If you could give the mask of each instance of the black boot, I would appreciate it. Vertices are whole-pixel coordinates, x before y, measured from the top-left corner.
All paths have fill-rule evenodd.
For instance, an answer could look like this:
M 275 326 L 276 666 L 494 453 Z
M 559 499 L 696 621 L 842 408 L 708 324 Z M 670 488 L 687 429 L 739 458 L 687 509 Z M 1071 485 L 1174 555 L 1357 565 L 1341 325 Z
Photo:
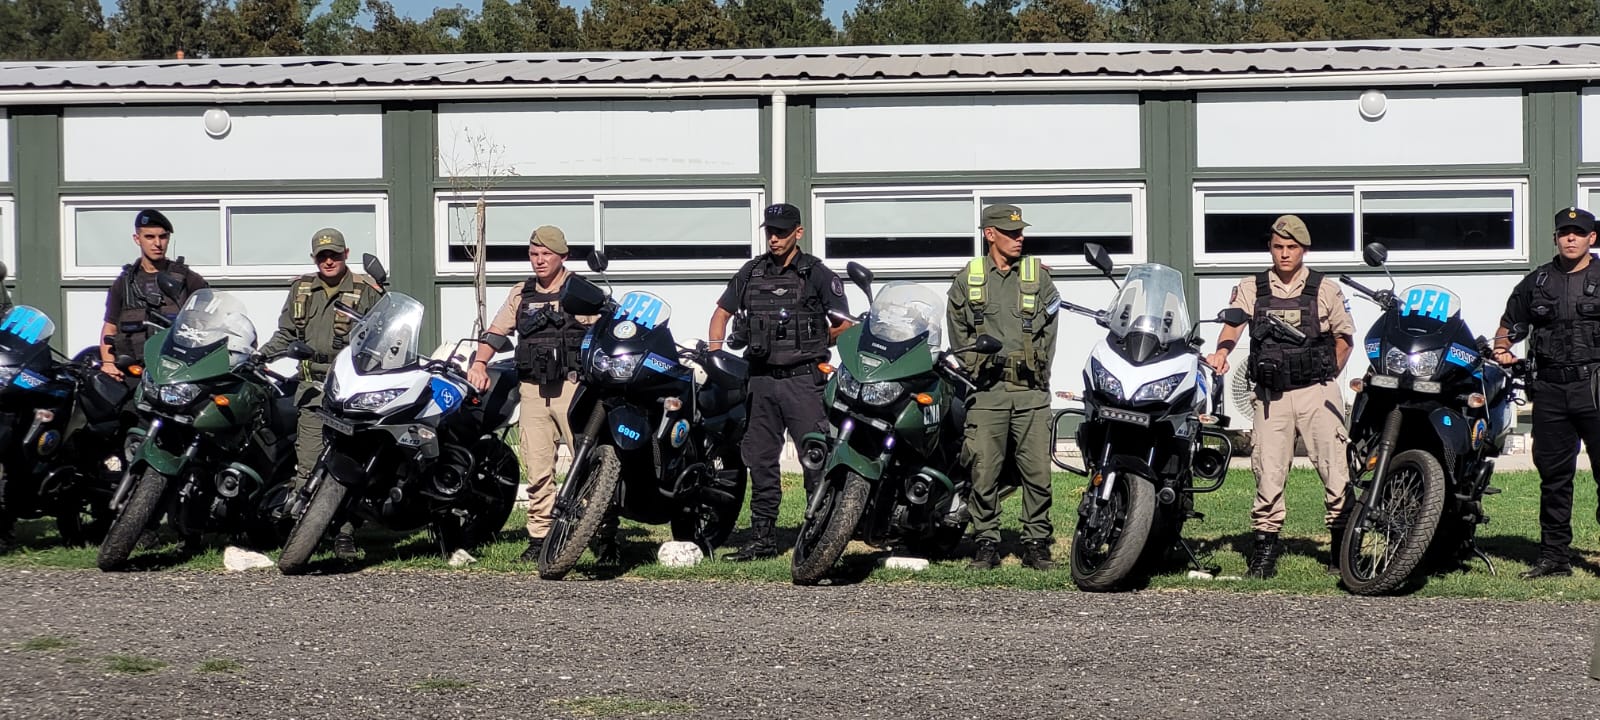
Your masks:
M 737 552 L 727 556 L 727 560 L 739 562 L 776 557 L 779 553 L 775 533 L 774 520 L 756 519 L 752 523 L 752 532 L 749 540 Z
M 997 542 L 985 540 L 979 542 L 972 561 L 968 564 L 967 569 L 972 570 L 991 570 L 999 567 L 1001 560 Z
M 590 547 L 599 565 L 608 566 L 616 566 L 621 564 L 620 544 L 618 538 L 620 519 L 616 514 L 608 513 L 597 530 Z
M 521 555 L 518 560 L 524 563 L 537 563 L 540 557 L 544 543 L 544 537 L 531 537 L 528 546 Z
M 1021 557 L 1022 565 L 1035 570 L 1046 571 L 1055 569 L 1056 564 L 1051 557 L 1050 540 L 1029 540 L 1023 542 L 1023 551 Z
M 1325 570 L 1329 575 L 1339 575 L 1343 558 L 1343 546 L 1345 527 L 1341 526 L 1331 528 L 1330 553 L 1330 558 Z
M 1246 576 L 1255 579 L 1270 579 L 1277 574 L 1276 565 L 1281 549 L 1278 540 L 1278 533 L 1256 532 L 1254 538 L 1255 542 Z
M 351 562 L 360 559 L 360 552 L 354 540 L 353 532 L 341 531 L 335 537 L 333 543 L 333 552 L 338 561 Z

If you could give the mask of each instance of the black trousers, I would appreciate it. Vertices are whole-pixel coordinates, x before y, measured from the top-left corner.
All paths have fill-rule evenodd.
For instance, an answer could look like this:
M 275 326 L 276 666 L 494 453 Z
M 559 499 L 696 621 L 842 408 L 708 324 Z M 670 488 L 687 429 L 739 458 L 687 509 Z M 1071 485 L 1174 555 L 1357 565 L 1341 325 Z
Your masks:
M 1571 515 L 1573 495 L 1573 481 L 1580 444 L 1587 450 L 1592 467 L 1600 472 L 1600 415 L 1588 378 L 1563 383 L 1537 380 L 1530 382 L 1530 393 L 1533 404 L 1532 457 L 1541 479 L 1540 523 L 1541 527 L 1541 558 L 1569 562 L 1572 538 Z
M 750 377 L 748 385 L 748 423 L 741 449 L 741 457 L 749 470 L 751 483 L 750 504 L 752 520 L 776 521 L 781 500 L 780 458 L 784 444 L 785 430 L 798 449 L 801 438 L 809 432 L 827 432 L 826 414 L 822 398 L 824 383 L 820 373 L 808 373 L 793 377 L 781 378 L 757 375 Z M 805 484 L 808 496 L 816 481 L 811 471 L 806 471 Z

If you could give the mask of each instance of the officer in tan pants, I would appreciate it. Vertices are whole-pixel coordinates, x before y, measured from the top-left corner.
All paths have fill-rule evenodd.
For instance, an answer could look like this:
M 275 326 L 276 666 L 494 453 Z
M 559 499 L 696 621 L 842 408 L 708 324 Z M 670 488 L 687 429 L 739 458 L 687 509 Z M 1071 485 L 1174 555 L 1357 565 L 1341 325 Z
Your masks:
M 1284 488 L 1294 454 L 1296 432 L 1300 435 L 1325 487 L 1326 521 L 1333 535 L 1329 571 L 1335 573 L 1346 516 L 1347 487 L 1349 482 L 1343 396 L 1335 380 L 1343 368 L 1351 351 L 1354 326 L 1345 298 L 1335 281 L 1303 265 L 1312 240 L 1303 220 L 1287 214 L 1274 221 L 1268 241 L 1273 267 L 1243 279 L 1234 290 L 1231 305 L 1250 313 L 1251 347 L 1247 370 L 1256 387 L 1252 466 L 1257 479 L 1257 494 L 1251 516 L 1255 539 L 1247 576 L 1262 579 L 1274 577 L 1281 548 L 1277 538 L 1285 517 Z M 1223 326 L 1216 351 L 1206 360 L 1220 372 L 1228 371 L 1228 358 L 1243 330 L 1242 326 Z
M 504 337 L 516 333 L 515 360 L 521 380 L 521 400 L 519 414 L 520 448 L 527 481 L 529 503 L 527 529 L 531 541 L 520 560 L 536 563 L 549 529 L 556 494 L 554 480 L 558 440 L 571 445 L 572 439 L 567 413 L 577 386 L 575 376 L 582 340 L 595 316 L 575 316 L 562 308 L 559 301 L 566 282 L 575 275 L 564 268 L 569 250 L 562 230 L 553 226 L 540 226 L 530 238 L 529 257 L 535 274 L 514 286 L 486 332 Z M 488 387 L 487 361 L 495 352 L 488 344 L 480 345 L 468 373 L 469 380 L 479 391 Z

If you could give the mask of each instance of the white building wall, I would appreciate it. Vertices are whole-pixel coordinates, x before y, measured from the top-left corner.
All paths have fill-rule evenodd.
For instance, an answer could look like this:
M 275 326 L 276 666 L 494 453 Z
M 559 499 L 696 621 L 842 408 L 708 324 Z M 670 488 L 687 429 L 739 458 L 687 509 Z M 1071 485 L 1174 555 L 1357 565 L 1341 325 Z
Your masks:
M 1359 90 L 1260 93 L 1222 92 L 1198 94 L 1196 106 L 1198 166 L 1202 167 L 1435 166 L 1523 162 L 1523 103 L 1521 89 L 1506 89 L 1459 89 L 1385 90 L 1387 110 L 1378 120 L 1367 120 L 1358 111 Z
M 202 119 L 209 106 L 145 108 L 140 107 L 66 108 L 62 123 L 64 178 L 70 182 L 194 181 L 375 179 L 383 176 L 381 108 L 374 105 L 312 107 L 306 106 L 269 105 L 224 107 L 231 118 L 231 128 L 221 138 L 208 135 Z
M 1005 171 L 1093 169 L 1129 169 L 1140 167 L 1139 99 L 1131 95 L 926 96 L 818 98 L 815 115 L 817 168 L 820 173 L 942 171 Z
M 445 176 L 516 175 L 520 176 L 756 174 L 760 169 L 760 113 L 755 99 L 558 101 L 493 104 L 441 104 L 438 119 L 439 174 Z
M 1588 87 L 1583 89 L 1580 101 L 1580 124 L 1581 128 L 1580 139 L 1581 161 L 1587 163 L 1600 162 L 1600 89 Z
M 4 109 L 0 109 L 0 182 L 10 181 L 10 146 L 9 121 L 8 115 Z

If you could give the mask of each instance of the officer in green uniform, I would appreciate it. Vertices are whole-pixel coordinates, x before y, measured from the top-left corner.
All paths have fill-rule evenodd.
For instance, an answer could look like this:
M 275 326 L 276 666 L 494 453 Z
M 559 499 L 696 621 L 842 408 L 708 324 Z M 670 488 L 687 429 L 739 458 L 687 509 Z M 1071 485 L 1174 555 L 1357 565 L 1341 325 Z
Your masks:
M 981 333 L 1001 340 L 1004 349 L 991 357 L 967 352 L 960 359 L 973 373 L 978 390 L 969 397 L 963 453 L 970 462 L 972 485 L 970 501 L 974 536 L 978 544 L 970 569 L 991 569 L 999 566 L 999 478 L 1009 466 L 1021 480 L 1023 496 L 1023 565 L 1038 570 L 1052 570 L 1053 529 L 1048 515 L 1051 503 L 1049 379 L 1057 331 L 1059 294 L 1039 258 L 1022 254 L 1024 222 L 1019 207 L 996 204 L 983 209 L 981 230 L 989 251 L 956 273 L 948 298 L 947 321 L 951 347 L 970 346 Z
M 301 383 L 296 399 L 297 419 L 296 463 L 293 493 L 304 487 L 323 448 L 323 423 L 315 411 L 323 399 L 323 383 L 337 353 L 345 347 L 354 321 L 347 315 L 337 311 L 336 304 L 341 303 L 364 314 L 376 303 L 383 291 L 371 277 L 349 271 L 347 264 L 349 253 L 344 236 L 337 229 L 323 228 L 312 235 L 311 252 L 318 270 L 294 279 L 274 334 L 261 348 L 262 353 L 269 356 L 281 353 L 295 340 L 307 343 L 315 354 L 299 363 Z M 358 553 L 353 536 L 353 526 L 348 522 L 339 528 L 334 544 L 335 555 L 342 560 L 356 559 Z

